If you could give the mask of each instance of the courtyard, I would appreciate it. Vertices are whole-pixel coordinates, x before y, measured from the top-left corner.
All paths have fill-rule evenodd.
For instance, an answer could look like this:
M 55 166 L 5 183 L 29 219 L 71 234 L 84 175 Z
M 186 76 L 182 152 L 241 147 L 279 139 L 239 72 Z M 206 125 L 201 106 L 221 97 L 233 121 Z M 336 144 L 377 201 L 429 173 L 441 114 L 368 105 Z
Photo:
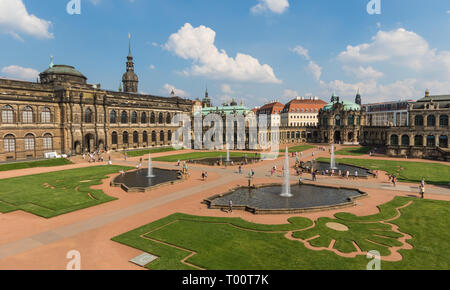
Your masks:
M 397 159 L 364 155 L 337 157 L 337 163 L 347 163 L 381 171 L 378 178 L 352 179 L 319 175 L 317 181 L 313 182 L 310 174 L 302 173 L 302 182 L 306 185 L 354 188 L 367 193 L 367 197 L 358 199 L 354 206 L 293 214 L 269 214 L 257 215 L 237 209 L 232 212 L 208 208 L 202 201 L 215 194 L 221 194 L 240 186 L 247 186 L 249 170 L 254 170 L 253 185 L 283 184 L 283 157 L 242 166 L 242 173 L 234 166 L 210 166 L 199 164 L 189 164 L 189 178 L 179 183 L 159 187 L 144 193 L 128 193 L 119 188 L 110 186 L 111 181 L 123 171 L 133 171 L 140 160 L 140 156 L 124 158 L 121 153 L 112 153 L 112 165 L 101 163 L 91 164 L 79 157 L 70 158 L 71 164 L 52 167 L 38 167 L 4 171 L 0 179 L 0 269 L 65 269 L 68 261 L 65 254 L 72 250 L 79 251 L 82 258 L 82 269 L 197 269 L 220 270 L 317 269 L 365 269 L 368 261 L 366 252 L 377 251 L 381 254 L 382 269 L 448 269 L 448 238 L 450 190 L 444 182 L 449 179 L 448 164 L 434 161 Z M 226 152 L 198 152 L 187 150 L 169 151 L 151 153 L 154 168 L 178 170 L 177 161 L 211 157 L 226 156 Z M 290 183 L 295 184 L 299 179 L 292 167 L 295 162 L 292 152 L 303 152 L 301 159 L 307 161 L 316 158 L 327 161 L 330 157 L 330 152 L 319 150 L 314 146 L 291 145 L 290 150 Z M 157 259 L 141 267 L 129 261 L 143 253 L 152 255 Z M 427 181 L 425 199 L 419 199 L 418 185 L 422 177 Z M 399 183 L 393 188 L 384 172 L 398 174 Z M 243 152 L 232 151 L 229 156 L 242 156 Z M 208 171 L 208 179 L 202 180 L 201 173 Z M 275 164 L 278 169 L 273 175 L 270 171 Z

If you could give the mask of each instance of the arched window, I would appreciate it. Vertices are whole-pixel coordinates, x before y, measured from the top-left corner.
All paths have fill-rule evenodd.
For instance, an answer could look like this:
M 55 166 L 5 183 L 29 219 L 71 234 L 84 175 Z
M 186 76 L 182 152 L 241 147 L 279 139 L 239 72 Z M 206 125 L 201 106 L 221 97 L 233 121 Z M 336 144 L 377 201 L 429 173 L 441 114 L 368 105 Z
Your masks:
M 146 124 L 147 122 L 147 114 L 144 112 L 142 112 L 141 115 L 141 122 L 142 124 Z
M 444 135 L 443 135 L 439 137 L 439 147 L 444 148 L 448 148 L 448 136 Z
M 128 123 L 128 115 L 126 111 L 122 111 L 121 116 L 121 123 L 124 124 Z
M 134 131 L 133 134 L 133 143 L 135 144 L 139 143 L 139 135 L 137 131 Z
M 129 143 L 128 141 L 129 139 L 128 132 L 124 131 L 126 132 L 123 132 L 123 144 L 127 144 Z
M 168 134 L 168 141 L 171 142 L 172 138 L 172 133 L 169 129 Z
M 2 108 L 2 123 L 6 124 L 10 124 L 14 123 L 14 111 L 12 107 L 8 105 L 7 105 Z
M 93 122 L 93 117 L 92 119 L 93 114 L 91 109 L 89 107 L 85 112 L 85 123 L 89 123 L 88 124 Z
M 160 142 L 164 142 L 165 138 L 165 134 L 164 131 L 160 131 Z
M 423 136 L 421 135 L 416 135 L 414 139 L 414 145 L 417 146 L 423 146 Z
M 24 139 L 25 143 L 25 151 L 29 151 L 34 150 L 35 146 L 35 138 L 33 134 L 27 134 Z
M 427 118 L 427 126 L 428 126 L 432 127 L 436 125 L 436 119 L 434 115 L 429 115 Z
M 398 144 L 399 139 L 397 135 L 391 135 L 390 141 L 390 145 L 395 146 L 399 145 Z
M 361 120 L 360 116 L 357 116 L 356 119 L 356 125 L 359 126 L 361 125 Z
M 434 135 L 428 135 L 427 138 L 427 147 L 435 147 L 436 145 L 436 140 Z
M 335 126 L 341 126 L 341 119 L 340 115 L 336 115 L 335 118 Z
M 152 131 L 152 142 L 156 142 L 157 140 L 157 138 L 156 131 Z
M 138 120 L 137 116 L 137 112 L 135 111 L 133 111 L 132 114 L 132 119 L 131 117 L 132 124 L 136 124 L 137 122 L 137 118 Z
M 148 136 L 147 131 L 144 131 L 143 134 L 143 143 L 148 143 Z
M 171 114 L 169 112 L 166 116 L 166 122 L 167 124 L 171 124 L 172 120 Z
M 423 126 L 424 124 L 424 120 L 422 115 L 418 115 L 416 116 L 415 117 L 415 126 Z
M 111 139 L 111 141 L 113 145 L 117 145 L 118 143 L 118 136 L 117 132 L 112 132 Z
M 41 114 L 41 123 L 51 123 L 51 110 L 47 107 L 46 107 L 42 109 Z
M 449 126 L 449 122 L 448 115 L 441 115 L 440 118 L 440 122 L 439 120 L 440 127 L 447 127 Z
M 155 113 L 153 112 L 151 112 L 150 121 L 151 124 L 155 124 L 156 122 Z
M 408 135 L 402 135 L 401 143 L 402 141 L 402 146 L 409 146 L 410 140 Z
M 24 108 L 22 114 L 22 122 L 25 123 L 33 123 L 33 111 L 31 107 L 28 106 Z
M 350 126 L 354 125 L 354 116 L 353 115 L 349 115 L 348 118 L 348 125 Z
M 161 113 L 159 113 L 159 118 L 158 122 L 159 124 L 163 124 L 163 114 Z
M 117 123 L 117 114 L 115 110 L 111 110 L 110 113 L 110 123 L 114 124 Z
M 4 151 L 7 152 L 15 152 L 15 139 L 14 135 L 9 134 L 4 137 Z
M 53 148 L 53 136 L 50 134 L 45 134 L 43 138 L 43 149 L 46 150 L 52 150 Z

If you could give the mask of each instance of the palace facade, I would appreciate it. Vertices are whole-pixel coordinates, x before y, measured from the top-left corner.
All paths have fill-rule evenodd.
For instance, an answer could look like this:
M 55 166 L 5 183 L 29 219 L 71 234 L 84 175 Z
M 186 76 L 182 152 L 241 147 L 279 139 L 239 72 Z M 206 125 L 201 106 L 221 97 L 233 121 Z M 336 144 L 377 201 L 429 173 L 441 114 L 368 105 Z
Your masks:
M 88 84 L 86 77 L 72 66 L 50 64 L 49 68 L 40 74 L 40 81 L 36 83 L 4 79 L 0 79 L 0 162 L 7 161 L 44 158 L 46 152 L 54 152 L 73 155 L 105 149 L 113 149 L 120 150 L 167 146 L 171 145 L 172 133 L 180 127 L 171 123 L 173 116 L 178 113 L 192 114 L 193 102 L 176 96 L 166 97 L 138 94 L 138 78 L 134 71 L 133 57 L 130 50 L 127 58 L 126 71 L 122 78 L 123 88 L 118 91 L 102 90 L 99 85 Z

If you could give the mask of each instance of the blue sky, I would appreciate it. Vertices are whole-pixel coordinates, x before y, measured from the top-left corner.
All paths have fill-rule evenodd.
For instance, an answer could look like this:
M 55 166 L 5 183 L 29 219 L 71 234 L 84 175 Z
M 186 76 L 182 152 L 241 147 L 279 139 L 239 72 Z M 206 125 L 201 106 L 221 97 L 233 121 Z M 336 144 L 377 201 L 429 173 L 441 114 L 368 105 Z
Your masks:
M 125 60 L 128 50 L 128 33 L 132 34 L 132 50 L 140 80 L 139 88 L 140 92 L 167 96 L 173 87 L 179 95 L 190 98 L 203 97 L 206 85 L 216 105 L 234 98 L 252 107 L 274 99 L 286 102 L 296 96 L 318 96 L 327 101 L 334 91 L 345 99 L 352 100 L 360 87 L 364 103 L 421 97 L 427 87 L 434 94 L 450 94 L 450 2 L 446 0 L 381 0 L 381 14 L 369 15 L 366 8 L 370 0 L 347 0 L 343 1 L 315 0 L 81 0 L 81 15 L 69 15 L 66 11 L 67 0 L 0 0 L 0 76 L 4 77 L 34 80 L 37 73 L 48 68 L 50 55 L 54 55 L 56 64 L 71 64 L 88 77 L 89 83 L 101 83 L 103 88 L 117 90 L 125 69 Z

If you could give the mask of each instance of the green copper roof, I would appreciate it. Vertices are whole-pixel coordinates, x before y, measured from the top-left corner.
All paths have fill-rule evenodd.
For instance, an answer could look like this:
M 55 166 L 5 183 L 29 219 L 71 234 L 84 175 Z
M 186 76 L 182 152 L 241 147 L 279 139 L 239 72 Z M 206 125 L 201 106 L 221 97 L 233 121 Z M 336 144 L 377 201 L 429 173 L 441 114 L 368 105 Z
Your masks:
M 235 113 L 238 115 L 248 114 L 252 111 L 251 110 L 244 106 L 221 106 L 217 107 L 207 107 L 202 109 L 201 112 L 203 116 L 205 116 L 212 113 L 222 114 L 223 113 L 226 115 L 230 115 Z
M 43 74 L 62 74 L 75 76 L 85 78 L 86 80 L 86 77 L 81 73 L 74 68 L 74 67 L 66 65 L 53 65 L 53 66 L 44 71 Z
M 353 102 L 347 101 L 341 101 L 338 103 L 342 103 L 344 105 L 344 109 L 345 111 L 349 111 L 353 110 L 355 111 L 359 111 L 361 110 L 361 106 Z M 324 111 L 328 111 L 332 110 L 337 101 L 334 101 L 324 106 L 323 109 Z

